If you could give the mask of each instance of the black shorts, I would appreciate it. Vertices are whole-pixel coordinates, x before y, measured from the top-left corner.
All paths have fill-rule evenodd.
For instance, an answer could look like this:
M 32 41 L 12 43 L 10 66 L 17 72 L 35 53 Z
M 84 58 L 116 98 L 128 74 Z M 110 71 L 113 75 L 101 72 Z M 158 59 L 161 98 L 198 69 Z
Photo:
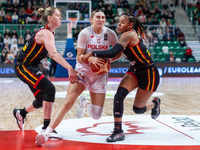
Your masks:
M 38 66 L 34 66 L 31 64 L 24 64 L 20 62 L 16 62 L 18 63 L 15 63 L 14 70 L 15 68 L 15 73 L 20 80 L 21 80 L 28 85 L 32 92 L 33 92 L 34 96 L 35 96 L 40 92 L 41 92 L 42 89 L 38 89 L 37 86 L 41 80 L 45 77 L 40 70 Z
M 144 90 L 156 91 L 157 88 L 159 84 L 160 78 L 158 70 L 156 66 L 154 65 L 152 66 L 147 68 L 139 69 L 135 69 L 131 67 L 126 73 L 126 74 L 130 74 L 131 75 L 138 80 L 138 87 Z

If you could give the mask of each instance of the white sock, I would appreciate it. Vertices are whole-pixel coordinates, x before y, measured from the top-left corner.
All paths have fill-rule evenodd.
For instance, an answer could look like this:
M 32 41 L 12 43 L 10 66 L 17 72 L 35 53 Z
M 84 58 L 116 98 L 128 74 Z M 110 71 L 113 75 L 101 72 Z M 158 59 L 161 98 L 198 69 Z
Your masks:
M 53 129 L 52 128 L 48 126 L 46 129 L 45 133 L 48 137 L 53 131 Z

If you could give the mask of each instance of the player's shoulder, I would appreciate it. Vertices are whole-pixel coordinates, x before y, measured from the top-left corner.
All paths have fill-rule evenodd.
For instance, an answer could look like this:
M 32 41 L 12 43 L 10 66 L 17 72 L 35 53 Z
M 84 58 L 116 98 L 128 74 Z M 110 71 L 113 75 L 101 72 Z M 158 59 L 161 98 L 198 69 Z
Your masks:
M 111 29 L 105 26 L 104 27 L 105 32 L 107 32 L 109 34 L 116 35 L 116 33 Z
M 79 32 L 82 34 L 84 34 L 89 35 L 90 31 L 90 27 L 87 27 L 83 29 Z

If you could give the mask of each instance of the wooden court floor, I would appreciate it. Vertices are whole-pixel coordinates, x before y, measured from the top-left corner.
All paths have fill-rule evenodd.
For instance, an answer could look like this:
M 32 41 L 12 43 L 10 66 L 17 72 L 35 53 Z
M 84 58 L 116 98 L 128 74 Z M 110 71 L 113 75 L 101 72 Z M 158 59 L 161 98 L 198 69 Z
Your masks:
M 199 93 L 200 85 L 200 78 L 161 78 L 160 84 L 156 92 L 161 92 L 166 95 L 161 96 L 161 115 L 200 115 L 200 97 L 199 99 L 200 91 Z M 25 105 L 34 100 L 34 98 L 27 85 L 23 83 L 17 78 L 9 78 L 11 79 L 4 78 L 0 78 L 0 130 L 18 130 L 15 119 L 12 114 L 13 108 L 23 108 Z M 39 109 L 34 112 L 29 113 L 27 117 L 27 121 L 25 123 L 25 130 L 33 130 L 39 125 L 43 124 L 43 113 L 42 109 Z M 103 110 L 102 116 L 112 116 L 112 105 L 114 99 L 110 98 L 106 99 Z M 124 115 L 135 115 L 132 110 L 132 107 L 134 99 L 132 98 L 125 99 Z M 75 114 L 76 109 L 78 106 L 78 99 L 75 104 L 71 110 L 66 114 L 64 119 L 71 119 L 76 117 Z M 53 112 L 61 106 L 63 102 L 64 98 L 56 98 L 54 105 Z M 66 91 L 69 85 L 55 85 L 57 91 Z M 117 84 L 108 85 L 108 90 L 117 90 Z M 68 80 L 66 78 L 62 79 L 51 78 L 52 81 L 58 81 L 60 82 Z M 113 82 L 122 80 L 119 78 L 109 78 L 109 81 L 113 81 Z M 89 117 L 87 110 L 84 117 Z M 148 111 L 145 115 L 150 114 Z M 151 101 L 153 97 L 149 100 Z

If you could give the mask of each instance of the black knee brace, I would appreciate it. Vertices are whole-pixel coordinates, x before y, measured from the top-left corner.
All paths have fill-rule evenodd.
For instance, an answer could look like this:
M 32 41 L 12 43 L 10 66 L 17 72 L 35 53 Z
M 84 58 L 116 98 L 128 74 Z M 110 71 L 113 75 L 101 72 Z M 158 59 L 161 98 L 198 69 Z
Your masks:
M 123 102 L 128 93 L 128 90 L 122 87 L 119 87 L 116 94 L 115 93 L 114 100 L 114 111 L 113 109 L 114 117 L 120 118 L 121 116 L 122 118 L 123 112 L 123 106 L 124 108 Z
M 41 90 L 44 94 L 43 100 L 49 102 L 54 102 L 55 98 L 55 94 L 56 90 L 55 92 L 55 86 L 50 82 L 52 81 L 49 81 L 45 76 L 39 83 L 37 87 L 37 88 Z
M 39 92 L 35 97 L 37 99 L 33 101 L 33 107 L 36 108 L 41 108 L 42 107 L 44 94 L 43 92 Z
M 133 105 L 133 111 L 137 114 L 144 114 L 142 113 L 146 112 L 146 106 L 145 106 L 141 108 L 139 108 Z

